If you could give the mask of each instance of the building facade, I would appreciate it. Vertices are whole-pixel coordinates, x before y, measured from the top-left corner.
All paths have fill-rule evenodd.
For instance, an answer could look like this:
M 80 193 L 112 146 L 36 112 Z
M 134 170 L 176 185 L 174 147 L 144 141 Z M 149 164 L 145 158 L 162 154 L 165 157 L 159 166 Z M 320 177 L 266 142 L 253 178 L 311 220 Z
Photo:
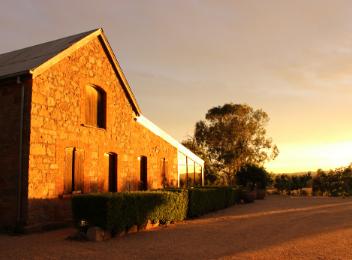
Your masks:
M 65 223 L 71 219 L 70 197 L 82 194 L 157 189 L 168 187 L 203 185 L 203 161 L 172 138 L 144 117 L 121 70 L 102 30 L 99 29 L 20 50 L 0 55 L 0 182 L 0 225 L 8 225 L 20 220 L 25 221 L 27 227 L 35 227 L 39 229 L 54 223 Z

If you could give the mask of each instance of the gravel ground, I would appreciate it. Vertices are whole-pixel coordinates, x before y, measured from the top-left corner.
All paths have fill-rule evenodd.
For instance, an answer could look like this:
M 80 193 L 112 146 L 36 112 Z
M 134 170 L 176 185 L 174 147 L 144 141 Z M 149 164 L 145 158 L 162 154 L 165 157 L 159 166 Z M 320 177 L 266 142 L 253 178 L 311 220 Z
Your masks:
M 0 259 L 352 259 L 352 199 L 312 197 L 291 197 L 279 195 L 268 195 L 264 200 L 255 202 L 251 204 L 239 204 L 221 211 L 213 212 L 196 219 L 188 220 L 167 226 L 128 235 L 124 237 L 116 237 L 103 242 L 85 242 L 65 240 L 65 237 L 74 232 L 74 228 L 69 228 L 37 234 L 17 236 L 0 235 Z

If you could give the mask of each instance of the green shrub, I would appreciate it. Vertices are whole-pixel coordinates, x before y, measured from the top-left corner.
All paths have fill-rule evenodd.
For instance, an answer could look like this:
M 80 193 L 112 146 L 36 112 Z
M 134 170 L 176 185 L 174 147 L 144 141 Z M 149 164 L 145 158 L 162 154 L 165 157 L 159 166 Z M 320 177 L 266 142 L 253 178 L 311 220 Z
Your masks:
M 242 197 L 243 190 L 243 186 L 241 185 L 235 185 L 231 186 L 227 186 L 231 188 L 232 188 L 232 193 L 234 197 L 234 202 L 232 203 L 233 199 L 232 201 L 231 199 L 231 205 L 230 206 L 234 205 L 236 202 L 240 202 Z
M 274 195 L 281 195 L 281 192 L 275 189 L 271 189 L 273 190 L 267 190 L 267 194 Z
M 264 167 L 253 163 L 246 163 L 245 165 L 241 167 L 239 172 L 237 172 L 236 177 L 236 183 L 245 186 L 247 190 L 255 190 L 255 187 L 259 189 L 266 189 L 267 187 L 271 182 L 271 177 Z
M 87 223 L 88 227 L 98 226 L 106 230 L 112 230 L 115 234 L 130 228 L 135 225 L 140 225 L 145 224 L 148 220 L 155 221 L 170 222 L 181 221 L 186 217 L 188 200 L 187 193 L 183 192 L 153 191 L 138 191 L 136 192 L 97 194 L 76 196 L 72 198 L 72 208 L 74 225 L 78 229 L 81 219 L 85 219 Z
M 206 186 L 202 187 L 197 187 L 188 189 L 189 193 L 189 199 L 188 210 L 187 217 L 198 217 L 207 213 L 213 211 L 219 210 L 233 205 L 240 200 L 243 190 L 242 186 Z
M 219 210 L 225 208 L 226 204 L 226 193 L 219 189 L 211 188 L 203 189 L 195 188 L 193 189 L 189 189 L 189 200 L 188 211 L 187 215 L 190 217 L 198 217 L 208 212 L 213 211 Z
M 76 228 L 80 228 L 80 220 L 85 219 L 88 228 L 98 226 L 106 230 L 111 230 L 116 233 L 126 230 L 135 225 L 143 225 L 149 220 L 155 223 L 160 221 L 164 223 L 182 221 L 186 216 L 191 217 L 197 217 L 209 212 L 219 210 L 233 205 L 241 199 L 242 191 L 242 186 L 217 186 L 215 187 L 175 188 L 169 188 L 162 190 L 99 194 L 81 195 L 72 198 L 72 208 L 74 224 Z

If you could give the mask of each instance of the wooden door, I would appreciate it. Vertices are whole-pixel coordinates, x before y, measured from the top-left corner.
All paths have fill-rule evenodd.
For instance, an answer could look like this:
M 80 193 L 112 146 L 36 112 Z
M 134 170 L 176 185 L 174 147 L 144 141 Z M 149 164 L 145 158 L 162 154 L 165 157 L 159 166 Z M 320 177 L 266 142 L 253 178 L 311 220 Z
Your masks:
M 118 155 L 110 153 L 112 154 L 104 154 L 104 159 L 105 169 L 107 173 L 108 179 L 108 192 L 117 192 L 117 156 Z
M 84 193 L 84 150 L 76 148 L 74 152 L 74 185 L 73 183 L 74 191 L 77 193 Z
M 169 186 L 168 183 L 168 162 L 164 157 L 163 160 L 162 158 L 160 162 L 161 176 L 161 185 L 164 189 L 165 188 Z

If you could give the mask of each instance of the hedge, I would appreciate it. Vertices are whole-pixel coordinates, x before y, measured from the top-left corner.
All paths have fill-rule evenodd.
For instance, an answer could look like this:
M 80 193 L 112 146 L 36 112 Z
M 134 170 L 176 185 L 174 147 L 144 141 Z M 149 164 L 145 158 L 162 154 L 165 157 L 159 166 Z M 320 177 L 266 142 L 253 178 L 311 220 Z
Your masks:
M 116 233 L 126 230 L 135 225 L 143 225 L 149 220 L 155 223 L 159 221 L 168 222 L 182 221 L 186 216 L 187 211 L 188 197 L 186 192 L 144 191 L 138 191 L 134 192 L 114 193 L 84 195 L 76 196 L 72 198 L 73 221 L 76 228 L 79 227 L 81 219 L 85 219 L 88 227 L 98 226 L 106 230 L 111 230 Z
M 213 211 L 219 210 L 233 205 L 240 200 L 242 195 L 243 187 L 239 185 L 240 186 L 202 186 L 191 188 L 169 188 L 165 190 L 172 191 L 179 191 L 184 190 L 188 191 L 188 199 L 189 197 L 187 216 L 190 217 L 198 217 L 207 213 Z
M 234 205 L 236 201 L 240 200 L 242 192 L 242 186 L 204 186 L 206 187 L 182 188 L 168 188 L 163 190 L 151 191 L 140 191 L 117 193 L 96 194 L 73 196 L 72 201 L 73 223 L 76 228 L 80 228 L 80 220 L 85 219 L 88 228 L 97 226 L 107 230 L 111 230 L 116 233 L 127 230 L 135 225 L 144 225 L 148 220 L 154 223 L 160 222 L 173 222 L 182 221 L 186 216 L 191 217 L 198 217 L 208 212 L 222 209 Z

